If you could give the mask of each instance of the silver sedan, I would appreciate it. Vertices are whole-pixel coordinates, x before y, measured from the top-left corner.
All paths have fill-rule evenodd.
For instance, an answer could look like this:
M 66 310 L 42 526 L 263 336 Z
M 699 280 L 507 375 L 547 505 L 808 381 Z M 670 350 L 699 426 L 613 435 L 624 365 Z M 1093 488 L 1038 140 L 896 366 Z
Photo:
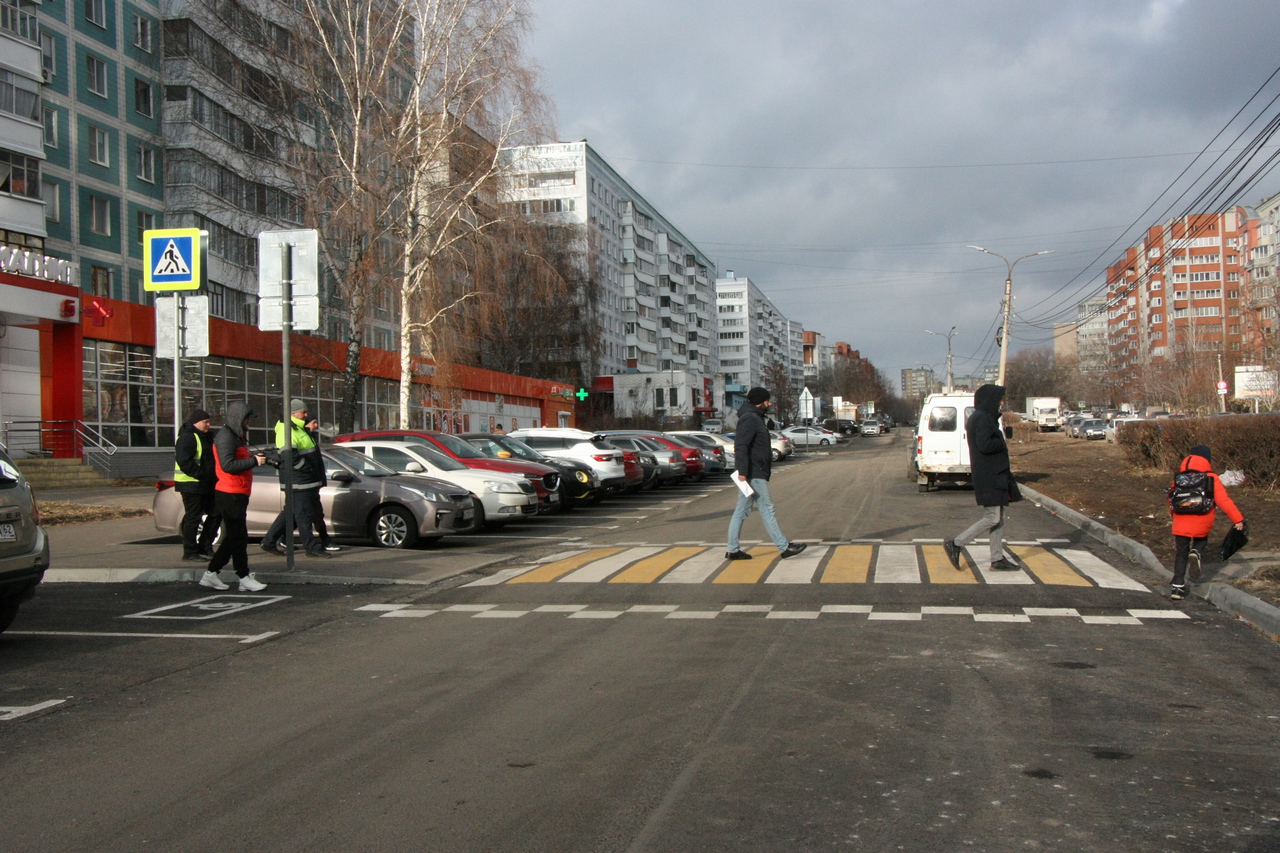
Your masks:
M 336 447 L 323 450 L 327 480 L 320 493 L 328 527 L 335 537 L 369 539 L 382 548 L 406 548 L 419 539 L 436 539 L 449 534 L 471 530 L 476 522 L 473 500 L 465 489 L 435 478 L 400 474 L 360 453 Z M 247 518 L 250 536 L 263 536 L 284 505 L 276 470 L 270 466 L 256 467 Z M 178 530 L 183 513 L 183 502 L 170 481 L 161 481 L 152 505 L 156 530 L 170 532 Z

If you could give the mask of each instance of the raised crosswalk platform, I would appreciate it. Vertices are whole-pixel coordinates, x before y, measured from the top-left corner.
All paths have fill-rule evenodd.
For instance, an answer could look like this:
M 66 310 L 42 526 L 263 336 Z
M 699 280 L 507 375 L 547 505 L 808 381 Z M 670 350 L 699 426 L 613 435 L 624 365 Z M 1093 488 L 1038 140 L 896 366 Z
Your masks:
M 795 585 L 822 584 L 934 584 L 1039 585 L 1141 591 L 1151 591 L 1092 553 L 1059 541 L 1008 543 L 1007 556 L 1020 566 L 1018 571 L 992 571 L 986 544 L 979 541 L 965 551 L 959 572 L 951 564 L 937 539 L 911 542 L 869 541 L 811 544 L 804 553 L 784 561 L 772 545 L 759 545 L 748 549 L 752 560 L 732 561 L 725 559 L 724 546 L 711 543 L 695 545 L 634 545 L 577 549 L 552 555 L 536 563 L 508 568 L 465 585 L 469 587 L 527 584 L 772 584 Z

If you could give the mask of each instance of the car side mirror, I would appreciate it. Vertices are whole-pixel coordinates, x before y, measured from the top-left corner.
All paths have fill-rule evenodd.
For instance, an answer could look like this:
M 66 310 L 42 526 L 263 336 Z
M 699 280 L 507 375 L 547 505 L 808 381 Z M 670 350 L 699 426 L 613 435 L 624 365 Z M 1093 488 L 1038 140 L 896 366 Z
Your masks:
M 1005 426 L 1003 429 L 1005 439 L 1008 440 L 1013 438 L 1014 431 L 1011 426 Z
M 338 471 L 329 478 L 335 482 L 347 484 L 355 482 L 356 478 L 351 473 L 344 471 Z
M 406 471 L 409 473 L 423 473 L 425 470 L 424 466 L 420 463 L 416 461 L 410 461 L 406 466 Z
M 513 455 L 510 451 L 502 450 L 496 454 L 497 458 L 508 459 L 513 458 Z

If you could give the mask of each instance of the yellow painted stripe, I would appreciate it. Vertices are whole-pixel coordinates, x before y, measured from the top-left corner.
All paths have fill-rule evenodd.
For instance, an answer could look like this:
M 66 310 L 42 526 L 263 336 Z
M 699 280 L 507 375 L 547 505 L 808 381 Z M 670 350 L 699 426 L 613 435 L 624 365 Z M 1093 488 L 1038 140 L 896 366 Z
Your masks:
M 837 546 L 833 548 L 822 576 L 820 583 L 866 583 L 874 547 L 866 543 L 857 545 Z
M 974 574 L 963 553 L 960 556 L 962 569 L 958 571 L 954 568 L 947 557 L 942 545 L 925 545 L 921 547 L 929 580 L 933 584 L 977 584 L 978 580 Z
M 634 564 L 608 581 L 610 583 L 651 583 L 683 561 L 708 550 L 700 547 L 672 547 L 658 554 L 642 560 Z
M 538 583 L 551 582 L 571 571 L 575 570 L 595 561 L 622 552 L 625 548 L 592 549 L 565 559 L 550 563 L 507 581 L 508 584 L 521 583 Z
M 734 561 L 729 563 L 712 582 L 718 584 L 745 583 L 756 583 L 774 563 L 780 554 L 774 545 L 761 545 L 748 550 L 753 559 L 749 561 Z
M 1080 575 L 1064 561 L 1046 549 L 1035 546 L 1011 546 L 1010 550 L 1024 562 L 1033 574 L 1045 584 L 1088 587 L 1092 587 L 1092 583 Z

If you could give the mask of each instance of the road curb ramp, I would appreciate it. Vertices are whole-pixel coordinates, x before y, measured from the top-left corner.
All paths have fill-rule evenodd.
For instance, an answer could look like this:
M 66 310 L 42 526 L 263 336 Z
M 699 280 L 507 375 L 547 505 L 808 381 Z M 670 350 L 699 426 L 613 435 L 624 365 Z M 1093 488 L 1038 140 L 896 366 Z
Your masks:
M 1053 499 L 1046 496 L 1019 482 L 1021 492 L 1052 514 L 1154 572 L 1167 581 L 1172 579 L 1172 572 L 1157 559 L 1150 548 L 1103 525 Z M 1193 585 L 1193 592 L 1227 613 L 1246 622 L 1273 639 L 1280 637 L 1280 609 L 1224 582 Z

